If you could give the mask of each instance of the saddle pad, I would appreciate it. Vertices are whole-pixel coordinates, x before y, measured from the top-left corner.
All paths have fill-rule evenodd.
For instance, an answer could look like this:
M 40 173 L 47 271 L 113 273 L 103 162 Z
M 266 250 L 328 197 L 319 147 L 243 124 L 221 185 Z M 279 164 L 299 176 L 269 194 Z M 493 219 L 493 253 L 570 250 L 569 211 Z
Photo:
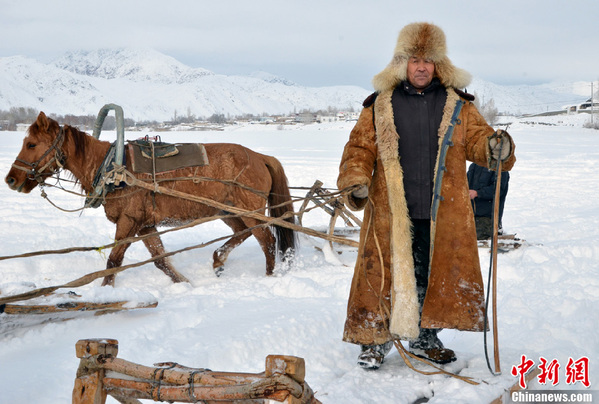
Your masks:
M 134 143 L 128 143 L 128 153 L 130 157 L 130 167 L 134 173 L 159 173 L 189 167 L 209 165 L 207 154 L 203 145 L 195 143 L 190 143 L 176 144 L 177 153 L 173 156 L 157 158 L 154 162 L 151 158 L 144 157 L 142 149 L 140 146 Z

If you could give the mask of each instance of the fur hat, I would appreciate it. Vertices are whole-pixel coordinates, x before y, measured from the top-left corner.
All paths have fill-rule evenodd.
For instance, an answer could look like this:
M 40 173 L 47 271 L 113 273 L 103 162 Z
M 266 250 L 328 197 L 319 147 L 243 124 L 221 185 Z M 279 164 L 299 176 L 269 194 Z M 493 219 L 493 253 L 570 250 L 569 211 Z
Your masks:
M 413 23 L 406 26 L 400 31 L 395 49 L 393 58 L 386 68 L 374 77 L 372 81 L 375 91 L 379 92 L 392 89 L 402 81 L 407 79 L 407 64 L 410 57 L 414 56 L 432 60 L 435 65 L 435 75 L 445 87 L 464 88 L 470 83 L 471 77 L 469 73 L 459 68 L 455 67 L 447 56 L 446 40 L 444 32 L 437 26 L 429 23 Z

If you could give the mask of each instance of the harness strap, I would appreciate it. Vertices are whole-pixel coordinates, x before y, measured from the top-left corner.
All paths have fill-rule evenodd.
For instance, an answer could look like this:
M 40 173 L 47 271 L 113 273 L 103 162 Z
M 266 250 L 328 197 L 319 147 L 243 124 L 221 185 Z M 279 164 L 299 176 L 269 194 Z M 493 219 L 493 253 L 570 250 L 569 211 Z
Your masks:
M 52 144 L 37 161 L 33 163 L 17 158 L 16 157 L 15 161 L 23 164 L 27 167 L 23 167 L 13 163 L 11 167 L 26 172 L 31 178 L 36 180 L 40 183 L 44 183 L 44 176 L 51 176 L 59 170 L 64 167 L 65 156 L 61 149 L 62 145 L 63 145 L 65 136 L 64 127 L 60 127 L 60 131 L 54 140 Z M 53 151 L 55 152 L 53 157 L 44 165 L 38 170 L 38 165 Z M 51 166 L 55 161 L 57 166 L 52 173 L 44 173 L 45 170 Z

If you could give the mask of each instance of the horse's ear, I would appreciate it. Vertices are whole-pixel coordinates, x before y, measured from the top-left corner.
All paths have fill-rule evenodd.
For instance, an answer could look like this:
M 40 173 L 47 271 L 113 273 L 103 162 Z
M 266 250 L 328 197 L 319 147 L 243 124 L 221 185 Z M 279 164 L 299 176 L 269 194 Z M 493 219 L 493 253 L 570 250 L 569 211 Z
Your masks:
M 42 110 L 39 114 L 36 122 L 40 130 L 46 131 L 47 130 L 49 126 L 49 122 L 47 117 L 43 111 Z

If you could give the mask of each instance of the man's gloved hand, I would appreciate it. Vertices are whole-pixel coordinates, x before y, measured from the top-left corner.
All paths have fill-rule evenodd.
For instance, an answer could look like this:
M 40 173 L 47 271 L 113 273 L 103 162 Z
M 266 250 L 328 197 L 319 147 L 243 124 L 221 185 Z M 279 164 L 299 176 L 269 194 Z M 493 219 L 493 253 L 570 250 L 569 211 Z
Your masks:
M 359 199 L 363 199 L 368 197 L 368 186 L 364 185 L 362 185 L 358 187 L 358 188 L 351 192 L 351 195 L 355 198 Z
M 511 150 L 511 144 L 509 136 L 504 130 L 498 129 L 489 139 L 489 147 L 491 154 L 492 159 L 496 161 L 499 160 L 504 161 L 509 157 Z

